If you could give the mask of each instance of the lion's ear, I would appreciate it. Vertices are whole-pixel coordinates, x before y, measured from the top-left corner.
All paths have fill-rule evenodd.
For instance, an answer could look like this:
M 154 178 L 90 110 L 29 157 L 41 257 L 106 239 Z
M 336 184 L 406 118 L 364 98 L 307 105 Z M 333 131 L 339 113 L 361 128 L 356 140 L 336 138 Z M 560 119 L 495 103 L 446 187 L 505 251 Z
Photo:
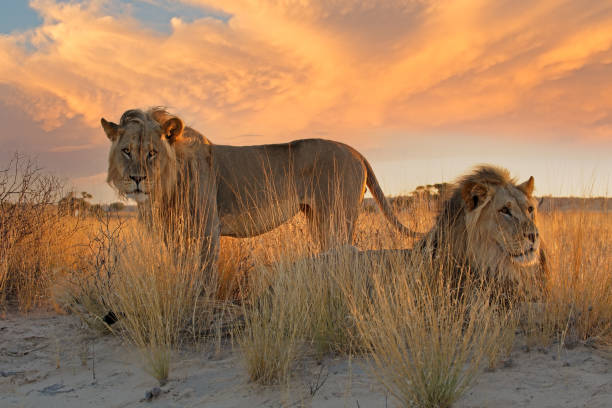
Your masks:
M 517 186 L 519 189 L 529 197 L 531 197 L 532 194 L 534 190 L 534 178 L 532 175 L 528 180 Z
M 119 127 L 116 123 L 106 121 L 104 118 L 101 118 L 101 124 L 107 136 L 111 141 L 115 141 L 116 140 L 118 136 Z
M 170 144 L 172 144 L 183 135 L 184 125 L 182 120 L 177 117 L 172 117 L 174 118 L 169 119 L 162 124 L 162 135 L 167 139 Z
M 482 184 L 474 182 L 470 182 L 465 184 L 462 189 L 461 193 L 466 207 L 468 211 L 472 211 L 484 202 L 488 194 L 489 188 L 486 184 Z

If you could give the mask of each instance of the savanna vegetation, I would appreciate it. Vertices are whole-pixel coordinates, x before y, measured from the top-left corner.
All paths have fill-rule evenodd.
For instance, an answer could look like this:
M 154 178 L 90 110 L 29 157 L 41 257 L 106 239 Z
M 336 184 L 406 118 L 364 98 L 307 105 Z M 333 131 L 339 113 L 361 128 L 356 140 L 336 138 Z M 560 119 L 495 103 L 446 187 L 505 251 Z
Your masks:
M 612 271 L 611 267 L 612 215 L 606 210 L 594 212 L 583 209 L 546 211 L 540 214 L 540 232 L 546 243 L 550 268 L 544 291 L 535 299 L 499 302 L 489 283 L 484 283 L 466 271 L 459 285 L 447 279 L 449 264 L 425 262 L 419 255 L 354 260 L 354 252 L 346 247 L 317 257 L 302 215 L 268 233 L 248 239 L 222 238 L 216 274 L 202 262 L 199 241 L 204 237 L 186 236 L 181 227 L 169 232 L 148 231 L 134 218 L 121 217 L 119 203 L 110 211 L 84 211 L 88 196 L 66 195 L 59 180 L 37 168 L 33 162 L 17 156 L 0 171 L 0 311 L 18 309 L 23 312 L 50 306 L 62 313 L 75 313 L 100 335 L 117 335 L 142 351 L 146 367 L 161 383 L 171 375 L 174 352 L 187 345 L 212 344 L 218 347 L 235 347 L 243 356 L 250 380 L 262 384 L 289 382 L 298 362 L 331 354 L 361 355 L 370 362 L 377 378 L 402 406 L 449 407 L 485 368 L 494 369 L 518 342 L 534 347 L 571 347 L 579 343 L 612 349 Z M 355 244 L 359 249 L 410 248 L 414 242 L 397 234 L 378 211 L 364 211 L 359 218 Z M 403 203 L 396 199 L 395 208 L 402 222 L 424 232 L 433 224 L 438 197 L 435 189 L 426 187 Z M 111 310 L 119 320 L 111 326 L 103 321 Z

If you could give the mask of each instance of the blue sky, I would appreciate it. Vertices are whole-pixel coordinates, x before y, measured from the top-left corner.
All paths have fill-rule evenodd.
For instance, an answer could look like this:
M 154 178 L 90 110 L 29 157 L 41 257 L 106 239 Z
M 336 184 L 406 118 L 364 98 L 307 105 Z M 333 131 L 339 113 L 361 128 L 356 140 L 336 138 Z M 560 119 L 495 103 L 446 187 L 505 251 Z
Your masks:
M 35 10 L 29 7 L 29 0 L 3 0 L 2 13 L 0 13 L 0 33 L 6 34 L 16 30 L 25 30 L 37 26 L 42 23 L 42 20 Z
M 125 12 L 141 22 L 143 26 L 164 33 L 169 33 L 171 29 L 170 20 L 174 17 L 180 17 L 184 22 L 189 23 L 200 18 L 209 17 L 227 22 L 231 15 L 222 11 L 211 8 L 192 6 L 175 1 L 161 0 L 113 0 L 105 7 L 110 14 L 120 14 Z M 42 19 L 35 10 L 30 7 L 30 0 L 2 0 L 2 13 L 0 13 L 0 33 L 7 34 L 16 30 L 21 31 L 33 28 L 42 24 Z M 60 0 L 56 2 L 73 3 L 85 2 L 82 0 Z

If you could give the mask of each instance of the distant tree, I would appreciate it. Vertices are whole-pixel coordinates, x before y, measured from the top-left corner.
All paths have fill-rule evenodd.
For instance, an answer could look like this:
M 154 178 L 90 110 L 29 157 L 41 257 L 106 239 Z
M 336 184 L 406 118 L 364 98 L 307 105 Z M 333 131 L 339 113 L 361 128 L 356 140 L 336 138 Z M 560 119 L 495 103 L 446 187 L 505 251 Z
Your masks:
M 75 192 L 71 191 L 64 196 L 58 203 L 58 209 L 59 213 L 63 215 L 82 216 L 87 214 L 92 204 L 86 201 L 94 196 L 86 192 L 81 192 L 81 197 L 76 197 Z
M 116 212 L 123 210 L 125 208 L 125 204 L 122 202 L 114 202 L 109 205 L 109 210 Z
M 102 216 L 104 213 L 104 208 L 99 204 L 94 204 L 89 207 L 88 212 L 91 215 L 97 217 Z
M 445 183 L 438 183 L 433 185 L 436 189 L 438 191 L 438 195 L 440 199 L 446 199 L 450 193 L 453 184 L 444 182 Z
M 374 213 L 376 212 L 378 207 L 377 206 L 372 200 L 365 199 L 362 203 L 362 208 L 364 212 L 369 213 Z
M 415 199 L 422 200 L 426 200 L 431 198 L 435 194 L 433 190 L 433 185 L 428 185 L 426 186 L 417 186 L 417 187 L 411 194 Z
M 402 195 L 401 196 L 397 196 L 390 199 L 392 205 L 396 211 L 400 211 L 409 208 L 414 201 L 414 197 L 410 196 Z

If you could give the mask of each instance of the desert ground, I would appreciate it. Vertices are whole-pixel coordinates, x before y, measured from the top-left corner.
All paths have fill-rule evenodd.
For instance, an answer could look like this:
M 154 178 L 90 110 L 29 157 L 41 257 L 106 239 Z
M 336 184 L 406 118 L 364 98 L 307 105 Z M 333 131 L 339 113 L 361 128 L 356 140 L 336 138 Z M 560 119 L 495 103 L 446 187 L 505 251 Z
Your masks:
M 151 405 L 161 407 L 377 407 L 395 406 L 395 402 L 371 373 L 368 360 L 362 357 L 328 356 L 319 361 L 312 359 L 295 368 L 289 384 L 262 386 L 250 382 L 237 346 L 225 341 L 220 349 L 213 347 L 178 352 L 172 374 L 167 384 L 160 388 L 161 393 L 149 402 L 145 394 L 159 384 L 143 369 L 143 362 L 136 350 L 122 343 L 121 339 L 109 335 L 100 337 L 94 334 L 75 316 L 63 316 L 52 313 L 35 313 L 28 316 L 9 314 L 0 321 L 0 407 L 133 407 Z M 569 349 L 555 344 L 546 348 L 530 349 L 518 343 L 499 369 L 482 373 L 474 386 L 453 406 L 458 407 L 580 407 L 604 408 L 612 406 L 612 354 L 580 344 Z

